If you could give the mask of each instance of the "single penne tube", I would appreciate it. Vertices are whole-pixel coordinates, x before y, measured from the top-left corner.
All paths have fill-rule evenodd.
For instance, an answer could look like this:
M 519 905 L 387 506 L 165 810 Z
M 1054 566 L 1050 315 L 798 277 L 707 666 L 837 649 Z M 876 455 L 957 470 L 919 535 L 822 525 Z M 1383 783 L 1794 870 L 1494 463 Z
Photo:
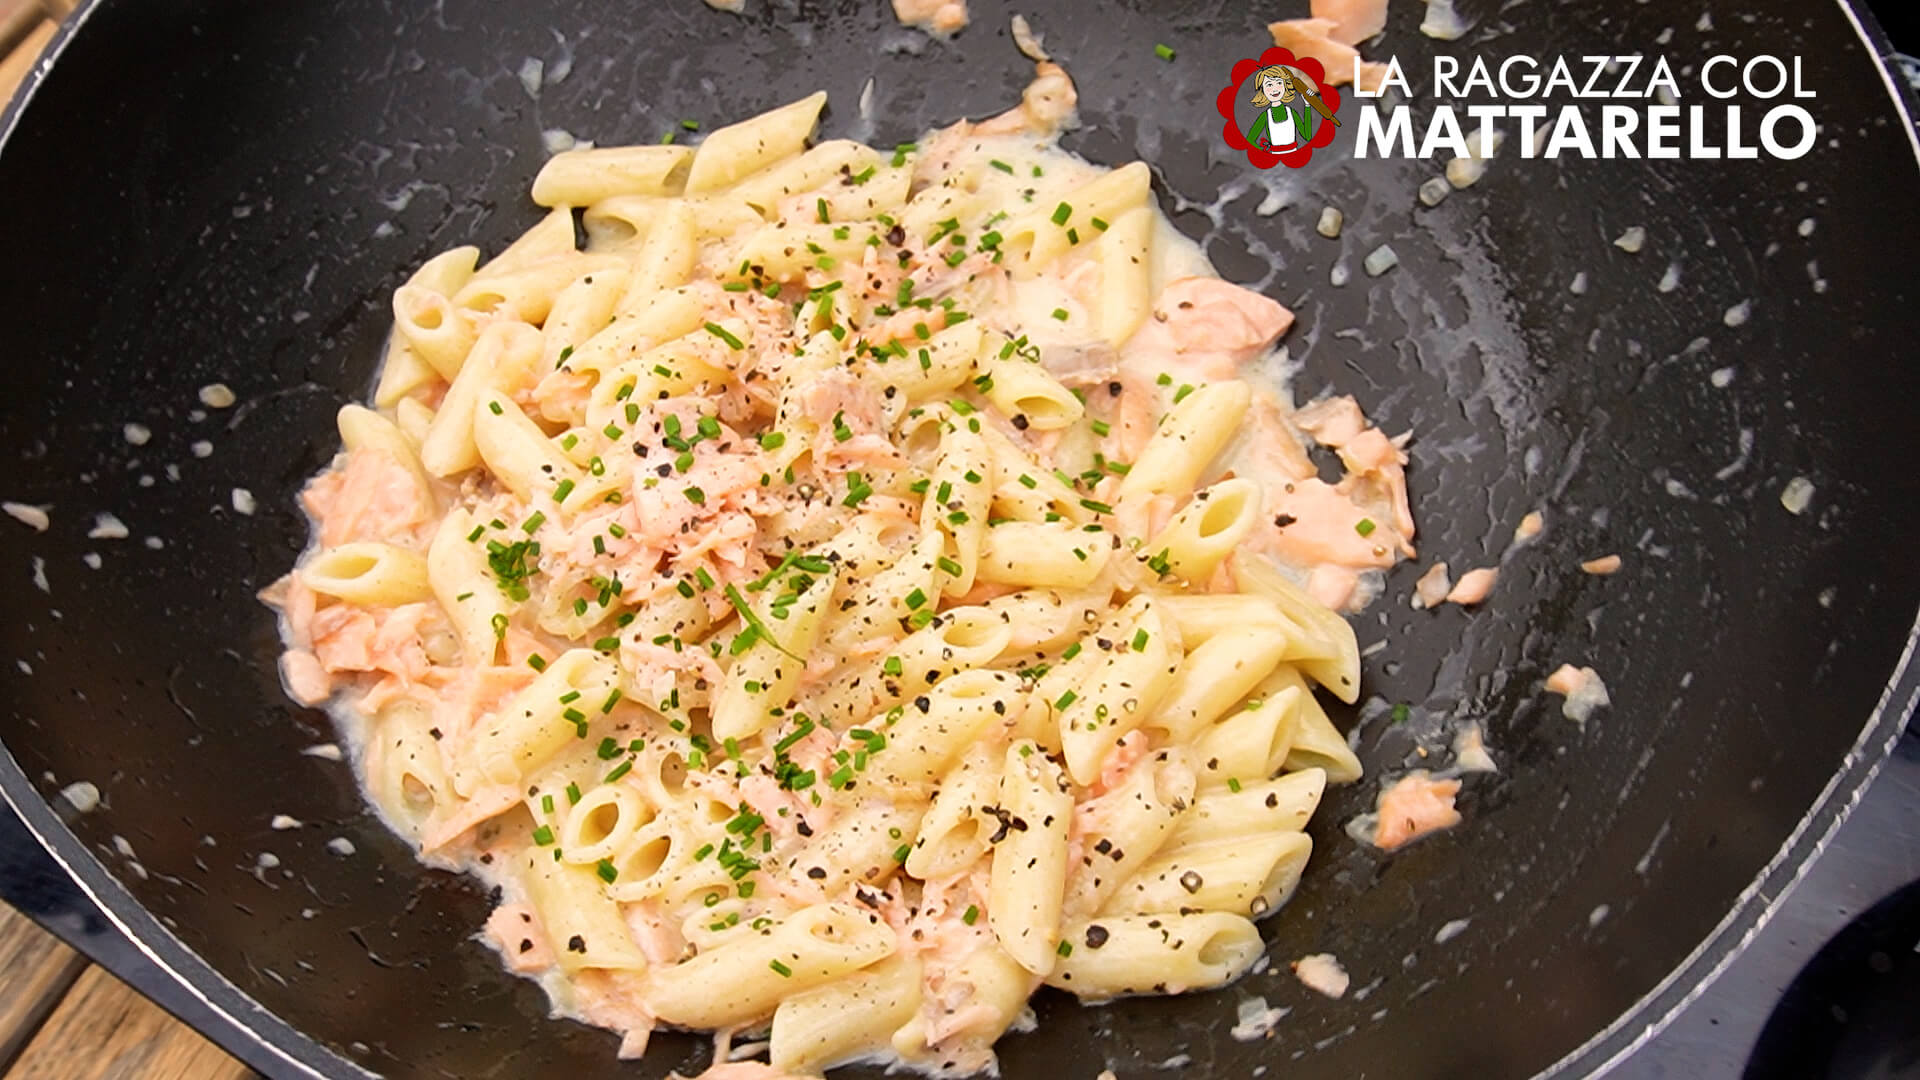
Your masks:
M 587 206 L 582 214 L 582 228 L 587 237 L 586 250 L 593 253 L 618 252 L 631 252 L 645 236 L 659 217 L 681 200 L 669 197 L 634 195 L 608 197 Z
M 1027 459 L 1023 453 L 1013 449 L 1012 454 L 998 456 L 1000 483 L 995 492 L 994 515 L 996 519 L 1034 523 L 1054 523 L 1083 524 L 1089 516 L 1089 511 L 1080 501 L 1082 496 L 1060 481 L 1050 469 L 1044 469 Z
M 486 276 L 477 275 L 452 298 L 457 308 L 538 325 L 546 320 L 555 299 L 567 286 L 586 276 L 625 268 L 626 260 L 619 255 L 567 252 L 529 263 L 512 271 Z
M 871 768 L 866 773 L 851 773 L 852 780 L 840 797 L 831 822 L 793 861 L 790 871 L 796 881 L 803 879 L 826 895 L 842 895 L 849 887 L 878 885 L 896 874 L 905 856 L 910 854 L 908 839 L 916 834 L 926 809 L 925 788 L 903 791 L 875 780 Z
M 420 554 L 391 544 L 371 542 L 354 542 L 323 549 L 316 553 L 301 566 L 298 577 L 312 591 L 349 603 L 372 607 L 393 607 L 432 598 L 425 558 Z
M 679 816 L 658 814 L 653 819 L 635 828 L 609 858 L 616 875 L 608 890 L 609 897 L 624 903 L 658 899 L 666 896 L 671 886 L 682 881 L 685 871 L 695 864 L 694 854 L 708 842 L 703 832 Z
M 1240 477 L 1220 481 L 1198 492 L 1146 546 L 1149 552 L 1164 552 L 1170 572 L 1190 582 L 1204 583 L 1210 580 L 1221 563 L 1239 547 L 1254 528 L 1262 513 L 1262 494 L 1258 484 Z
M 1059 928 L 1067 874 L 1068 834 L 1075 802 L 1065 774 L 1036 743 L 1022 740 L 1009 745 L 1004 755 L 999 802 L 1010 827 L 992 843 L 991 883 L 986 905 L 989 924 L 1002 948 L 1028 971 L 1041 976 L 1051 972 L 1058 958 Z
M 1124 503 L 1165 493 L 1181 499 L 1193 490 L 1204 472 L 1238 431 L 1251 401 L 1251 390 L 1245 381 L 1231 380 L 1205 385 L 1175 405 L 1158 427 L 1118 487 L 1118 499 Z
M 1181 647 L 1152 597 L 1142 594 L 1123 607 L 1117 633 L 1112 637 L 1086 680 L 1077 691 L 1068 691 L 1055 701 L 1063 754 L 1075 784 L 1092 785 L 1118 741 L 1153 717 L 1171 686 L 1182 659 Z
M 455 797 L 439 740 L 432 738 L 431 708 L 413 697 L 400 697 L 378 710 L 368 731 L 364 761 L 365 778 L 368 794 L 383 817 L 404 837 L 416 844 L 436 816 L 453 805 Z
M 1293 743 L 1299 717 L 1301 689 L 1287 686 L 1264 698 L 1251 699 L 1241 708 L 1232 711 L 1203 731 L 1194 742 L 1194 759 L 1198 766 L 1203 787 L 1270 778 L 1282 768 Z
M 776 719 L 776 712 L 789 706 L 805 665 L 804 658 L 813 652 L 837 584 L 836 568 L 808 579 L 805 587 L 795 592 L 787 582 L 777 581 L 750 603 L 735 590 L 731 595 L 755 615 L 751 621 L 744 621 L 732 648 L 737 651 L 710 709 L 712 730 L 717 739 L 745 739 L 757 734 Z
M 853 174 L 854 184 L 829 186 L 822 195 L 828 203 L 831 220 L 841 222 L 869 220 L 884 215 L 897 218 L 908 204 L 913 182 L 913 170 L 909 167 L 893 167 L 884 161 L 877 165 L 869 165 Z M 867 178 L 863 181 L 857 179 L 864 174 Z
M 468 795 L 485 783 L 516 784 L 580 734 L 591 708 L 597 708 L 618 684 L 618 666 L 610 657 L 588 649 L 572 649 L 560 654 L 526 687 L 491 712 L 479 718 L 460 759 L 464 766 L 456 771 L 456 789 Z
M 474 405 L 473 438 L 479 457 L 495 478 L 516 495 L 525 500 L 548 499 L 562 485 L 570 491 L 582 480 L 582 472 L 564 455 L 556 444 L 507 395 L 491 389 L 482 393 Z
M 1362 765 L 1346 738 L 1333 724 L 1313 694 L 1304 677 L 1291 665 L 1281 665 L 1255 693 L 1261 696 L 1271 696 L 1287 686 L 1300 690 L 1295 733 L 1283 766 L 1289 770 L 1316 768 L 1324 770 L 1330 784 L 1352 783 L 1363 775 Z
M 1251 625 L 1306 637 L 1306 632 L 1280 612 L 1277 606 L 1263 596 L 1253 593 L 1168 593 L 1161 598 L 1167 615 L 1175 623 L 1188 647 L 1194 647 L 1222 633 L 1238 633 Z
M 986 398 L 1003 413 L 1033 430 L 1050 431 L 1069 427 L 1084 416 L 1084 408 L 1079 399 L 1041 365 L 1018 357 L 1003 359 L 990 350 L 982 362 Z
M 418 467 L 417 453 L 419 445 L 423 442 L 436 411 L 418 399 L 409 397 L 401 399 L 394 408 L 394 418 L 392 422 L 402 433 L 413 455 L 414 470 L 424 479 L 424 470 Z
M 509 353 L 523 351 L 538 353 L 539 332 L 522 323 L 499 321 L 488 326 L 477 341 L 474 350 L 449 388 L 420 448 L 420 459 L 425 469 L 434 476 L 448 477 L 480 464 L 480 454 L 473 438 L 473 413 L 479 398 L 490 389 L 493 369 Z
M 985 339 L 977 321 L 969 320 L 934 332 L 926 342 L 895 342 L 896 349 L 870 357 L 878 380 L 913 404 L 922 404 L 953 391 L 975 376 Z
M 617 308 L 623 312 L 636 308 L 661 291 L 681 287 L 689 281 L 698 254 L 698 238 L 692 211 L 684 202 L 677 202 L 664 210 L 654 222 L 633 257 L 627 289 Z
M 759 276 L 775 281 L 792 281 L 815 269 L 830 270 L 842 262 L 858 263 L 869 246 L 868 239 L 885 231 L 874 222 L 856 222 L 840 225 L 816 223 L 802 224 L 764 224 L 746 235 L 731 261 L 731 269 L 749 264 Z
M 477 540 L 469 540 L 476 523 L 472 515 L 464 508 L 450 509 L 435 531 L 427 553 L 428 584 L 461 641 L 463 664 L 475 667 L 492 666 L 498 652 L 501 635 L 497 628 L 504 628 L 511 609 L 490 572 L 486 553 Z
M 900 709 L 898 720 L 867 726 L 885 733 L 887 749 L 874 755 L 868 770 L 893 788 L 917 789 L 936 780 L 950 768 L 967 747 L 1005 727 L 1024 701 L 1018 678 L 1007 672 L 979 669 L 950 676 Z
M 624 297 L 614 318 L 578 345 L 559 366 L 563 370 L 586 373 L 604 373 L 618 369 L 648 351 L 700 329 L 707 314 L 702 299 L 693 289 L 679 288 L 648 293 L 638 303 L 628 306 Z
M 390 335 L 373 396 L 373 405 L 382 409 L 392 408 L 420 388 L 436 384 L 442 380 L 439 373 L 412 349 L 405 336 L 396 331 Z
M 1175 994 L 1227 985 L 1247 972 L 1264 952 L 1264 944 L 1255 925 L 1243 916 L 1222 912 L 1207 912 L 1188 915 L 1105 915 L 1068 924 L 1061 938 L 1072 948 L 1045 982 L 1089 1000 L 1103 1000 L 1134 994 Z
M 1070 866 L 1064 909 L 1070 917 L 1090 915 L 1102 910 L 1111 896 L 1164 846 L 1182 816 L 1190 811 L 1196 788 L 1195 771 L 1187 756 L 1178 746 L 1161 749 L 1132 768 L 1121 783 L 1110 790 L 1078 805 L 1075 813 L 1086 824 L 1078 862 Z
M 834 611 L 822 647 L 840 656 L 853 646 L 903 631 L 909 631 L 917 612 L 925 611 L 929 622 L 936 607 L 944 576 L 937 563 L 945 556 L 945 536 L 937 530 L 924 530 L 911 548 L 885 568 L 871 574 L 867 582 L 850 586 L 849 595 Z
M 894 1034 L 916 1017 L 922 1003 L 922 965 L 919 958 L 895 954 L 855 973 L 813 989 L 784 996 L 774 1012 L 769 1040 L 769 1063 L 774 1070 L 787 1075 L 818 1075 L 830 1068 L 883 1054 L 891 1049 Z
M 942 879 L 961 872 L 987 855 L 990 839 L 998 828 L 998 820 L 987 811 L 998 804 L 1004 755 L 989 744 L 976 744 L 941 778 L 904 866 L 909 874 L 923 881 Z
M 472 246 L 461 246 L 439 253 L 422 264 L 408 279 L 406 286 L 428 290 L 450 298 L 474 275 L 481 253 L 479 248 Z
M 1304 832 L 1246 834 L 1199 844 L 1169 845 L 1117 891 L 1102 914 L 1157 914 L 1211 911 L 1260 918 L 1281 907 L 1293 894 L 1312 851 L 1312 841 Z
M 1294 660 L 1304 672 L 1342 701 L 1351 704 L 1358 700 L 1360 681 L 1359 653 L 1353 629 L 1342 616 L 1316 601 L 1263 557 L 1241 551 L 1233 557 L 1230 565 L 1242 591 L 1261 596 L 1305 629 L 1312 639 L 1324 646 L 1323 655 L 1298 657 Z
M 668 145 L 610 147 L 563 151 L 549 159 L 536 175 L 530 194 L 537 205 L 552 207 L 583 207 L 622 195 L 677 195 L 695 153 L 691 147 Z
M 801 153 L 827 100 L 826 92 L 817 92 L 802 99 L 710 133 L 698 147 L 687 178 L 685 194 L 694 195 L 730 187 L 755 172 Z
M 1183 816 L 1168 843 L 1169 849 L 1210 843 L 1249 835 L 1303 830 L 1321 801 L 1328 779 L 1319 768 L 1309 768 L 1267 780 L 1243 782 L 1237 790 L 1221 787 L 1203 789 L 1193 801 L 1192 808 Z
M 541 328 L 543 346 L 537 371 L 541 376 L 558 368 L 562 357 L 570 358 L 584 342 L 604 330 L 612 319 L 614 307 L 625 291 L 630 276 L 626 269 L 614 269 L 585 274 L 562 289 L 555 297 L 547 318 Z
M 447 294 L 453 298 L 476 280 L 501 277 L 517 273 L 532 265 L 549 260 L 555 256 L 576 252 L 573 214 L 569 208 L 555 207 L 493 259 L 482 265 L 462 283 L 460 289 Z
M 814 192 L 879 162 L 879 154 L 871 148 L 850 140 L 830 140 L 821 143 L 792 158 L 763 170 L 727 189 L 727 195 L 753 206 L 764 218 L 772 219 L 781 203 L 794 195 Z M 834 192 L 821 191 L 823 197 Z
M 415 353 L 428 362 L 442 378 L 451 381 L 467 357 L 477 334 L 470 313 L 457 307 L 444 294 L 408 284 L 395 291 L 392 301 L 396 333 L 404 337 Z
M 1285 635 L 1268 628 L 1252 627 L 1240 633 L 1218 635 L 1184 653 L 1161 702 L 1147 723 L 1166 733 L 1171 741 L 1182 744 L 1191 742 L 1256 688 L 1278 665 L 1289 641 Z
M 985 529 L 979 557 L 977 576 L 980 581 L 1023 587 L 1047 587 L 1076 590 L 1090 587 L 1105 569 L 1113 551 L 1113 534 L 1102 531 L 1091 532 L 1064 523 L 1003 522 Z
M 875 914 L 847 903 L 811 905 L 764 929 L 743 934 L 672 967 L 650 970 L 641 997 L 648 1011 L 661 1020 L 681 1026 L 714 1029 L 765 1018 L 788 996 L 831 982 L 892 955 L 896 950 L 895 932 Z
M 989 666 L 1008 650 L 1015 632 L 1010 620 L 983 606 L 952 607 L 936 616 L 926 627 L 910 634 L 887 654 L 892 663 L 883 663 L 882 672 L 897 678 L 902 686 L 916 690 L 968 670 Z
M 432 485 L 422 464 L 414 441 L 393 421 L 378 413 L 359 405 L 351 404 L 342 407 L 336 415 L 336 425 L 347 452 L 370 451 L 384 453 L 408 470 L 414 479 L 416 497 L 428 518 L 434 514 L 437 502 Z
M 1079 245 L 1093 243 L 1104 229 L 1110 232 L 1114 222 L 1133 209 L 1143 206 L 1149 194 L 1152 173 L 1145 163 L 1137 161 L 1103 173 L 1048 205 L 1036 205 L 999 227 L 1004 237 L 1001 248 L 1007 252 L 1011 275 L 1017 280 L 1035 277 L 1053 261 Z
M 1152 241 L 1155 225 L 1155 210 L 1142 206 L 1123 212 L 1099 238 L 1096 249 L 1101 271 L 1101 282 L 1096 311 L 1101 334 L 1112 347 L 1119 348 L 1132 336 L 1151 311 L 1153 276 Z
M 603 884 L 594 869 L 552 859 L 549 849 L 533 846 L 519 856 L 521 879 L 559 967 L 570 975 L 589 970 L 639 971 L 647 967 L 647 961 L 620 913 L 618 906 L 606 896 Z
M 988 600 L 977 607 L 1011 628 L 1011 635 L 1004 652 L 1015 654 L 1047 651 L 1067 644 L 1095 625 L 1108 609 L 1110 594 L 1097 588 L 1086 590 L 1069 590 L 1046 588 L 1021 590 Z
M 652 821 L 656 814 L 633 786 L 617 783 L 599 783 L 585 788 L 578 801 L 566 807 L 559 829 L 555 831 L 557 847 L 564 861 L 580 864 L 596 864 L 625 850 L 639 829 Z

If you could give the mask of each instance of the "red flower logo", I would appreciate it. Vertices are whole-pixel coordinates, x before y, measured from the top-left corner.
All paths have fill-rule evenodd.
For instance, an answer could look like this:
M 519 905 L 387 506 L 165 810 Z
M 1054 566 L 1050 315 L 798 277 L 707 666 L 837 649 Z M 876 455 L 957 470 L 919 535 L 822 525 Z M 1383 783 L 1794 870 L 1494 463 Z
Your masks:
M 1289 50 L 1275 46 L 1267 49 L 1256 59 L 1241 59 L 1232 67 L 1229 84 L 1217 94 L 1216 107 L 1225 122 L 1221 134 L 1229 147 L 1246 151 L 1249 163 L 1263 171 L 1281 163 L 1291 168 L 1302 168 L 1311 158 L 1314 149 L 1332 143 L 1337 127 L 1326 118 L 1315 114 L 1312 136 L 1283 151 L 1251 144 L 1236 119 L 1236 105 L 1251 95 L 1241 89 L 1255 73 L 1273 65 L 1286 65 L 1305 73 L 1316 84 L 1319 96 L 1330 113 L 1337 113 L 1341 103 L 1340 92 L 1326 83 L 1324 66 L 1318 58 L 1296 58 Z

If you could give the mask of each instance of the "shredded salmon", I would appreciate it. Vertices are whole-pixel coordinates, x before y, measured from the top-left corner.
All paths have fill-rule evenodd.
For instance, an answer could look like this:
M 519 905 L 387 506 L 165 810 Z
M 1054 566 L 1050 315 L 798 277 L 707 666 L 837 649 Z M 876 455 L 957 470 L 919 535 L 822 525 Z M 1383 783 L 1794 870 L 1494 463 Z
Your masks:
M 1382 792 L 1378 804 L 1378 819 L 1373 838 L 1374 845 L 1386 851 L 1392 851 L 1420 837 L 1458 824 L 1463 819 L 1453 804 L 1462 784 L 1456 779 L 1436 779 L 1424 771 L 1415 771 L 1402 778 Z

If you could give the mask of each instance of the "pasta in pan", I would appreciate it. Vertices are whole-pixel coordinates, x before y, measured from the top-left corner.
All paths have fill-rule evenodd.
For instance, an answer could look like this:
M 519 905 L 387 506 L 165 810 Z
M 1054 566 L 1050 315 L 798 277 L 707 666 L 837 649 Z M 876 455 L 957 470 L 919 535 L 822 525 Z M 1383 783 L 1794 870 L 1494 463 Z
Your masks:
M 1318 426 L 1350 471 L 1338 485 L 1321 480 L 1267 357 L 1292 316 L 1276 303 L 1220 280 L 1156 210 L 1143 163 L 1104 171 L 1052 146 L 1065 74 L 1043 64 L 1042 92 L 1005 117 L 952 127 L 891 151 L 809 139 L 825 99 L 818 93 L 683 146 L 580 149 L 551 158 L 532 186 L 549 216 L 491 261 L 464 247 L 428 261 L 394 296 L 395 330 L 372 406 L 341 410 L 342 455 L 306 489 L 315 543 L 280 587 L 289 693 L 338 706 L 371 800 L 429 861 L 479 872 L 502 888 L 488 934 L 513 970 L 542 980 L 560 1012 L 618 1030 L 637 1055 L 656 1026 L 768 1032 L 771 1065 L 804 1074 L 867 1057 L 950 1075 L 981 1071 L 1042 983 L 1096 999 L 1217 987 L 1243 975 L 1263 951 L 1254 921 L 1285 904 L 1313 847 L 1303 830 L 1328 782 L 1354 780 L 1359 767 L 1314 700 L 1315 686 L 1350 702 L 1359 690 L 1355 637 L 1334 610 L 1364 598 L 1367 577 L 1411 551 L 1399 447 L 1353 413 Z

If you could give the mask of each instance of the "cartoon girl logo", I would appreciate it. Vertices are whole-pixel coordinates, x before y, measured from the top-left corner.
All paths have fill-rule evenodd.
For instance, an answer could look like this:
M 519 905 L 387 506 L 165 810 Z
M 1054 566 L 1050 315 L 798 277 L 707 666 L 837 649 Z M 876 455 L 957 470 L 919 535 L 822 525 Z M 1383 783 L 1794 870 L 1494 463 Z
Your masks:
M 1316 58 L 1296 59 L 1287 49 L 1269 47 L 1258 60 L 1244 59 L 1234 65 L 1230 84 L 1219 93 L 1216 106 L 1226 122 L 1222 135 L 1230 147 L 1247 151 L 1250 164 L 1264 170 L 1280 163 L 1296 169 L 1310 160 L 1313 149 L 1329 144 L 1340 121 L 1336 113 L 1340 103 L 1338 91 L 1325 84 L 1324 67 Z M 1239 117 L 1242 102 L 1258 110 L 1244 123 Z

